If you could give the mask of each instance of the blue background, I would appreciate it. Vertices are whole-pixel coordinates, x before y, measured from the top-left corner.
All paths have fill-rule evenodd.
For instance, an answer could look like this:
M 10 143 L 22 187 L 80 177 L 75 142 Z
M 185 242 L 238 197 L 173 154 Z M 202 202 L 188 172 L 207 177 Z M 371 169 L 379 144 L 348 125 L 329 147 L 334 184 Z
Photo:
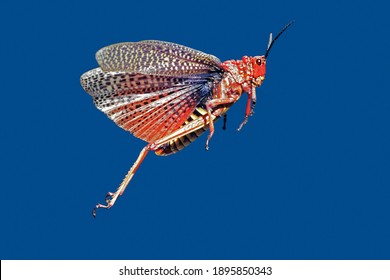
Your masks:
M 1 148 L 0 259 L 390 259 L 390 100 L 389 73 L 390 57 L 389 6 L 381 1 L 331 1 L 313 1 L 175 1 L 2 1 L 0 10 L 1 38 Z M 89 95 L 79 85 L 79 75 L 97 66 L 94 55 L 99 48 L 116 42 L 156 39 L 175 42 L 213 54 L 223 60 L 264 54 L 270 32 L 277 32 L 292 18 L 296 22 L 276 43 L 268 59 L 267 78 L 258 92 L 259 103 L 255 114 L 241 132 L 235 131 L 243 117 L 246 98 L 242 98 L 229 112 L 226 132 L 219 121 L 208 152 L 204 151 L 205 135 L 180 153 L 167 157 L 158 157 L 150 153 L 124 194 L 110 211 L 99 210 L 97 220 L 90 213 L 96 202 L 103 202 L 105 193 L 116 189 L 145 144 L 118 127 L 95 108 Z

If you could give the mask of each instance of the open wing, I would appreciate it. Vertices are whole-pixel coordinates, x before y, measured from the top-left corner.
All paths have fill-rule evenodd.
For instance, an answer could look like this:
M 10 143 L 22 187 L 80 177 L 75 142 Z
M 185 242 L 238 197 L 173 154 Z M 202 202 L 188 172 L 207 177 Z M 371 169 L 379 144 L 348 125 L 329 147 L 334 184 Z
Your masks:
M 214 56 L 180 45 L 167 42 L 150 40 L 131 43 L 120 43 L 103 48 L 97 52 L 96 58 L 100 67 L 87 72 L 81 76 L 81 83 L 83 87 L 92 97 L 97 108 L 102 111 L 119 126 L 130 132 L 135 136 L 148 142 L 156 140 L 168 135 L 179 128 L 189 117 L 196 107 L 202 107 L 204 100 L 212 96 L 212 89 L 222 78 L 224 71 L 220 66 L 220 60 Z
M 96 54 L 96 58 L 100 67 L 104 71 L 125 71 L 132 74 L 138 74 L 172 76 L 182 76 L 220 71 L 222 70 L 220 67 L 221 61 L 214 56 L 178 44 L 154 40 L 121 43 L 108 46 L 99 50 Z
M 81 83 L 83 87 L 92 97 L 97 108 L 102 111 L 119 126 L 130 132 L 135 136 L 148 142 L 154 141 L 168 135 L 179 128 L 189 117 L 196 107 L 212 94 L 212 89 L 215 82 L 222 77 L 220 74 L 206 74 L 185 76 L 181 77 L 173 76 L 162 76 L 139 74 L 130 74 L 127 72 L 103 72 L 101 68 L 96 68 L 86 73 L 81 76 Z

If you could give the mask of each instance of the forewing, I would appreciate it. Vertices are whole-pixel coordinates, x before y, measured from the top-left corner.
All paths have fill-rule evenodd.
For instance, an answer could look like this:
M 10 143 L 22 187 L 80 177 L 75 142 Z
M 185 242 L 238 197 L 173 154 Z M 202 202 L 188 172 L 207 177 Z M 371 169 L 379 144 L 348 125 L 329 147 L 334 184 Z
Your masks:
M 130 132 L 135 136 L 148 142 L 154 141 L 168 135 L 180 127 L 187 119 L 201 101 L 211 95 L 213 83 L 220 78 L 220 76 L 203 75 L 193 75 L 181 77 L 173 76 L 162 76 L 139 74 L 131 74 L 127 72 L 103 72 L 99 67 L 82 75 L 81 79 L 81 83 L 83 87 L 92 97 L 97 108 L 102 111 L 119 126 Z
M 174 43 L 154 40 L 121 43 L 108 46 L 99 50 L 96 54 L 96 58 L 100 66 L 103 71 L 125 71 L 132 74 L 161 75 L 166 76 L 181 76 L 206 73 L 223 71 L 220 66 L 221 62 L 219 59 L 212 55 Z

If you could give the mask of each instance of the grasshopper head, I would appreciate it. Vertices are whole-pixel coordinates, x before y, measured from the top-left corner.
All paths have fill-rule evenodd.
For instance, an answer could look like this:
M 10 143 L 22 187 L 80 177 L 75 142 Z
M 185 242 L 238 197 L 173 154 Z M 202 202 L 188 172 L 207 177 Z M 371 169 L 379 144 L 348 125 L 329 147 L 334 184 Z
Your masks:
M 265 55 L 261 56 L 256 56 L 251 58 L 251 63 L 253 74 L 253 76 L 252 83 L 257 86 L 260 86 L 262 82 L 265 78 L 266 68 L 266 60 L 268 56 L 270 50 L 274 43 L 279 37 L 293 22 L 294 21 L 291 21 L 283 28 L 282 29 L 275 38 L 272 38 L 272 33 L 270 33 L 270 36 L 267 49 L 266 50 Z
M 256 79 L 260 77 L 262 77 L 262 81 L 265 77 L 266 69 L 266 60 L 265 56 L 256 56 L 251 58 L 251 62 L 253 71 L 253 77 Z

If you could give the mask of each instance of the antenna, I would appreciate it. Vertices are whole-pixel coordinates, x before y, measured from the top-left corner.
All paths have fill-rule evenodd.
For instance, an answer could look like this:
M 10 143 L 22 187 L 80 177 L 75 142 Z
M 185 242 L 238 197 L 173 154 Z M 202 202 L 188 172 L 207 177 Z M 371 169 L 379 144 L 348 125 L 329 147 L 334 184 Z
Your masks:
M 274 43 L 286 29 L 292 25 L 294 21 L 290 21 L 287 25 L 284 26 L 274 39 L 272 39 L 272 33 L 270 33 L 270 36 L 268 45 L 267 49 L 265 53 L 265 57 L 266 59 L 268 55 L 270 50 Z

